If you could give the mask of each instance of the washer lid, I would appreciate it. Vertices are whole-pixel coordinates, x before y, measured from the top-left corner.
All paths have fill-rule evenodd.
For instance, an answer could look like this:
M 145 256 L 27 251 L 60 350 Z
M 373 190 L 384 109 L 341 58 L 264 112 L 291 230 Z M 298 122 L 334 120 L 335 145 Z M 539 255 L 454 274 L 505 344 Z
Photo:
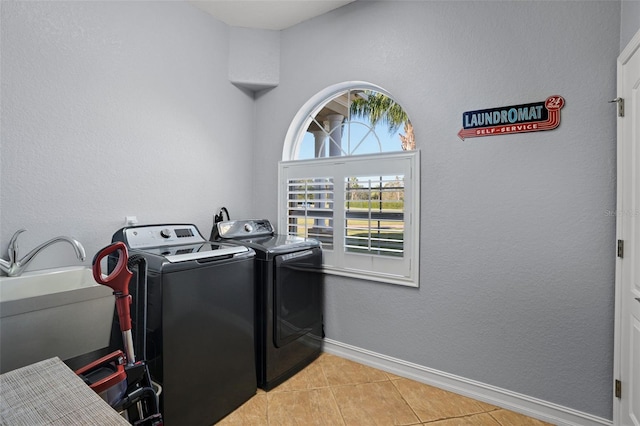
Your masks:
M 209 242 L 203 238 L 196 226 L 192 224 L 160 224 L 156 225 L 144 225 L 124 228 L 122 234 L 123 239 L 129 248 L 143 251 L 147 253 L 166 258 L 169 262 L 174 263 L 202 259 L 220 257 L 230 257 L 238 253 L 244 253 L 250 250 L 245 247 L 237 246 L 229 244 Z
M 248 251 L 248 248 L 243 246 L 237 246 L 226 244 L 219 244 L 206 242 L 199 244 L 172 246 L 165 246 L 140 249 L 144 252 L 163 257 L 170 262 L 173 263 L 221 257 L 231 257 L 238 253 L 244 253 Z
M 276 234 L 276 235 L 251 238 L 244 238 L 237 240 L 256 250 L 260 250 L 272 253 L 284 253 L 307 248 L 319 247 L 320 243 L 314 239 L 307 239 L 297 236 Z

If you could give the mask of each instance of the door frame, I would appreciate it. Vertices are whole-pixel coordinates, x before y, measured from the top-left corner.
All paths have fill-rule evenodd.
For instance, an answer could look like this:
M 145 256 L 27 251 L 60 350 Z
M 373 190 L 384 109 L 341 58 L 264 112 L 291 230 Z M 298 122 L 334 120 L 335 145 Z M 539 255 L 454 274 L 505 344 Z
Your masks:
M 622 317 L 622 269 L 623 267 L 621 259 L 616 256 L 615 286 L 614 341 L 614 353 L 612 390 L 615 389 L 615 380 L 622 380 L 621 375 L 622 325 L 623 318 Z M 624 206 L 622 202 L 623 197 L 626 190 L 620 182 L 623 182 L 624 162 L 621 153 L 623 151 L 624 139 L 624 123 L 620 117 L 617 117 L 617 193 L 616 212 L 623 212 Z M 640 29 L 620 54 L 617 61 L 617 89 L 618 97 L 624 96 L 623 73 L 623 67 L 640 48 Z M 620 425 L 621 414 L 621 400 L 615 396 L 615 392 L 612 392 L 613 404 L 613 425 Z M 616 239 L 623 239 L 623 230 L 624 214 L 616 214 Z M 630 166 L 640 172 L 640 164 L 633 164 Z

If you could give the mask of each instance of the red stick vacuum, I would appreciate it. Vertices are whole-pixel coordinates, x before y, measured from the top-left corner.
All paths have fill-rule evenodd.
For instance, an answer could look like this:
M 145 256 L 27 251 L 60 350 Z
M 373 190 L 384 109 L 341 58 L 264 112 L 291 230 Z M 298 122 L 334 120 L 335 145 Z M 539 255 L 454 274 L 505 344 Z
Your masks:
M 129 268 L 136 264 L 138 271 L 138 285 L 142 284 L 144 288 L 143 294 L 146 294 L 146 261 L 141 255 L 129 258 L 126 245 L 121 242 L 116 242 L 100 250 L 93 259 L 92 268 L 95 281 L 111 288 L 116 299 L 116 306 L 125 352 L 117 350 L 76 371 L 79 376 L 97 393 L 133 425 L 161 426 L 163 423 L 159 408 L 158 397 L 152 383 L 145 360 L 136 361 L 133 342 L 130 309 L 132 298 L 129 292 L 129 284 L 133 274 Z M 110 256 L 114 257 L 118 255 L 118 262 L 109 275 L 103 275 L 101 267 L 102 260 Z M 143 341 L 143 360 L 145 350 Z

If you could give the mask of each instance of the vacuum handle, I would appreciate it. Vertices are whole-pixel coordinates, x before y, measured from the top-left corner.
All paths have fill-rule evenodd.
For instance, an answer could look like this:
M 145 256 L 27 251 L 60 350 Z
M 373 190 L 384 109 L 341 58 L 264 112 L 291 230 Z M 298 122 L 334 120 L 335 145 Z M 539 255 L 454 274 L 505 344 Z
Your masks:
M 133 274 L 127 267 L 128 257 L 128 253 L 126 245 L 122 242 L 116 242 L 104 248 L 96 254 L 93 260 L 93 276 L 96 282 L 114 289 L 114 293 L 118 293 L 125 296 L 129 294 L 128 288 L 130 280 Z M 101 261 L 106 257 L 118 251 L 120 251 L 117 264 L 111 273 L 103 277 L 101 266 Z
M 116 308 L 118 313 L 121 331 L 124 332 L 131 329 L 131 318 L 130 311 L 131 297 L 129 294 L 129 283 L 133 274 L 127 267 L 128 257 L 128 253 L 126 245 L 122 242 L 116 242 L 100 250 L 94 258 L 92 266 L 93 276 L 96 282 L 109 287 L 113 289 L 116 300 Z M 103 278 L 101 267 L 101 261 L 108 256 L 119 251 L 118 261 L 112 273 Z

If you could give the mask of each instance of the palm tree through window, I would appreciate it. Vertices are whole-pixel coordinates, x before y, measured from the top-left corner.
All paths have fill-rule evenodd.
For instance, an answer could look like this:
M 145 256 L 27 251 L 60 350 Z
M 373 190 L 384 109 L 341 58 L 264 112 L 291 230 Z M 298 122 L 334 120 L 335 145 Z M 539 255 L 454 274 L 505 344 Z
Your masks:
M 300 146 L 297 159 L 320 158 L 331 156 L 347 156 L 415 149 L 415 139 L 411 122 L 405 110 L 389 96 L 372 90 L 347 90 L 328 100 L 319 111 L 310 116 L 310 122 Z

